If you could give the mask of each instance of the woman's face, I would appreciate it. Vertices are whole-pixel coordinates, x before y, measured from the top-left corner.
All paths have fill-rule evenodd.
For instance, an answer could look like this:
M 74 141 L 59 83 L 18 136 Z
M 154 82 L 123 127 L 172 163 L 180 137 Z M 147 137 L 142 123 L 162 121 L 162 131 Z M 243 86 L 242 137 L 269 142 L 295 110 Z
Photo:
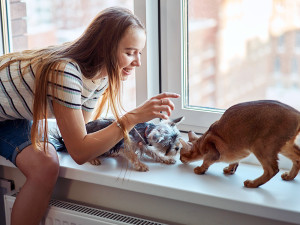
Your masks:
M 144 49 L 146 40 L 146 35 L 144 30 L 139 28 L 129 28 L 125 33 L 124 37 L 120 40 L 118 48 L 118 61 L 121 71 L 122 76 L 122 80 L 127 80 L 128 76 L 134 73 L 136 67 L 138 67 L 142 64 L 140 59 L 141 55 L 141 51 Z

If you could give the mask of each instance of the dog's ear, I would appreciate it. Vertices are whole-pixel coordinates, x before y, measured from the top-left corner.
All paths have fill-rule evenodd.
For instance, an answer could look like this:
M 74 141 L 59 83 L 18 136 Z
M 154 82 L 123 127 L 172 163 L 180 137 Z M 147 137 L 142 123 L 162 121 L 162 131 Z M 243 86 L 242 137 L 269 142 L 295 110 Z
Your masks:
M 170 126 L 174 126 L 180 123 L 184 120 L 184 117 L 183 116 L 172 120 L 170 120 L 168 122 Z

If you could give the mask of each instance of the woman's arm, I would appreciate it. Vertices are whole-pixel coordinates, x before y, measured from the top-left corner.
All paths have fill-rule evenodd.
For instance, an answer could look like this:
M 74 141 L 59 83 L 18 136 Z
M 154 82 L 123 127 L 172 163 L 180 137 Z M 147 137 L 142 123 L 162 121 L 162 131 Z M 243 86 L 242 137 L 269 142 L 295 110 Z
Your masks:
M 56 102 L 53 102 L 53 107 L 57 123 L 67 149 L 69 153 L 75 162 L 79 164 L 82 164 L 95 158 L 112 148 L 116 143 L 122 139 L 122 131 L 115 123 L 106 128 L 101 130 L 94 133 L 87 134 L 85 126 L 85 122 L 83 114 L 81 110 L 73 109 L 64 106 Z
M 123 138 L 122 131 L 115 122 L 103 129 L 93 133 L 87 134 L 85 126 L 85 122 L 83 114 L 81 110 L 71 109 L 53 101 L 53 107 L 59 129 L 69 153 L 76 163 L 82 164 L 104 153 L 110 149 Z M 174 108 L 174 104 L 168 98 L 178 98 L 179 95 L 171 93 L 163 93 L 150 99 L 140 106 L 133 110 L 127 113 L 121 118 L 126 130 L 129 131 L 138 123 L 145 122 L 157 118 L 166 119 Z M 163 112 L 167 112 L 166 116 Z
M 91 119 L 92 117 L 92 112 L 88 112 L 84 110 L 82 110 L 82 112 L 84 119 L 86 125 Z

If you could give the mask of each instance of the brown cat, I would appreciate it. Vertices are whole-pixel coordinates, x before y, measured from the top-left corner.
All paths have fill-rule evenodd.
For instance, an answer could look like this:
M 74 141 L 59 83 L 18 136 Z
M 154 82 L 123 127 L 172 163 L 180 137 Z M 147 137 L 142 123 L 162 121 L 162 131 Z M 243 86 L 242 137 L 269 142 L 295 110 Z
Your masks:
M 200 160 L 204 160 L 201 166 L 194 169 L 195 174 L 204 174 L 211 165 L 216 162 L 227 162 L 231 164 L 223 170 L 225 174 L 234 174 L 241 159 L 246 157 L 252 152 L 261 164 L 264 170 L 263 175 L 253 180 L 245 180 L 244 186 L 250 188 L 255 188 L 267 182 L 279 172 L 278 163 L 278 152 L 292 160 L 293 164 L 292 169 L 281 176 L 283 180 L 293 180 L 297 175 L 300 168 L 300 148 L 293 143 L 300 130 L 300 112 L 293 108 L 287 105 L 277 101 L 267 100 L 247 102 L 235 105 L 226 110 L 220 119 L 211 125 L 207 131 L 200 137 L 190 131 L 189 134 L 189 142 L 181 141 L 183 147 L 180 153 L 180 160 L 184 163 Z

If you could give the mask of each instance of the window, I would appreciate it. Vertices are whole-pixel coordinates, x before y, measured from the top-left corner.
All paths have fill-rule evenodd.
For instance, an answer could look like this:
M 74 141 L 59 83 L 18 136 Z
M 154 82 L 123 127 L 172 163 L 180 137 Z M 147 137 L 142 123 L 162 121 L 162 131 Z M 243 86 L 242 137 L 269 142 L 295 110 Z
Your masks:
M 162 36 L 162 74 L 168 76 L 162 79 L 162 90 L 180 92 L 182 98 L 176 102 L 176 116 L 185 115 L 185 120 L 182 129 L 192 130 L 203 132 L 216 120 L 220 117 L 224 110 L 236 103 L 253 100 L 264 99 L 276 99 L 288 104 L 300 110 L 300 105 L 298 99 L 300 95 L 298 65 L 300 59 L 297 49 L 299 43 L 300 17 L 300 1 L 283 1 L 273 0 L 269 1 L 251 0 L 204 0 L 200 1 L 194 0 L 161 0 Z
M 70 1 L 62 0 L 11 0 L 7 1 L 3 1 L 7 4 L 7 11 L 5 10 L 5 6 L 2 5 L 2 12 L 8 12 L 8 31 L 3 28 L 8 37 L 7 52 L 21 51 L 27 49 L 33 49 L 45 47 L 51 45 L 62 44 L 60 43 L 71 41 L 79 37 L 91 21 L 102 9 L 112 6 L 122 6 L 134 11 L 134 0 L 116 0 L 112 1 L 98 0 L 74 0 Z M 124 108 L 128 111 L 136 106 L 136 92 L 135 75 L 129 78 L 124 85 L 126 88 L 123 99 Z

